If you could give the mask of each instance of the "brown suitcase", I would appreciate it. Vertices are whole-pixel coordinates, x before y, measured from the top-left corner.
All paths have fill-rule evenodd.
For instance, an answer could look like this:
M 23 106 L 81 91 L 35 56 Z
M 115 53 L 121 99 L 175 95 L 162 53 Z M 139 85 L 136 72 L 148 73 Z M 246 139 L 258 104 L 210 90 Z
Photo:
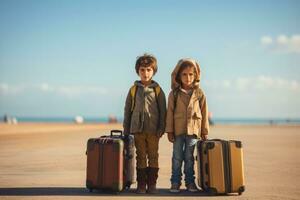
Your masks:
M 112 130 L 110 136 L 103 136 L 99 138 L 92 138 L 88 140 L 87 145 L 87 162 L 86 187 L 91 191 L 94 189 L 107 190 L 119 192 L 126 188 L 130 188 L 130 186 L 134 181 L 134 144 L 132 135 L 126 137 L 122 135 L 122 131 L 116 130 Z M 120 135 L 112 135 L 116 132 L 120 133 Z
M 233 140 L 228 141 L 216 139 L 212 140 L 202 141 L 197 142 L 197 150 L 198 184 L 203 190 L 213 194 L 237 193 L 241 194 L 245 191 L 244 174 L 243 159 L 243 155 L 242 142 Z

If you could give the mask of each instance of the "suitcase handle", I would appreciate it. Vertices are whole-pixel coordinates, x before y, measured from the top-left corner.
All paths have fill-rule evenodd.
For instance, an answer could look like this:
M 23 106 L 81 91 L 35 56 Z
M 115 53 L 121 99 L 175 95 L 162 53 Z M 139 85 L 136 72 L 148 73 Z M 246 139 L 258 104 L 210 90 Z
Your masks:
M 219 139 L 208 139 L 211 141 L 223 141 L 225 140 Z
M 120 133 L 120 137 L 121 136 L 123 135 L 123 131 L 121 130 L 111 130 L 111 134 L 109 135 L 113 136 L 113 133 Z

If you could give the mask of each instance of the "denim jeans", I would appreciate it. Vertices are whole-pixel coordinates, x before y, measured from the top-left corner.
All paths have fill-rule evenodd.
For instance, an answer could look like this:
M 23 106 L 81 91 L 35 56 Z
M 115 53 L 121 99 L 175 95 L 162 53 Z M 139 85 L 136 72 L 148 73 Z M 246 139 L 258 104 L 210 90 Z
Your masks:
M 173 144 L 172 168 L 171 184 L 180 184 L 181 186 L 182 174 L 182 164 L 184 160 L 184 163 L 185 185 L 187 185 L 191 183 L 194 183 L 195 178 L 194 173 L 195 175 L 194 168 L 194 155 L 193 157 L 195 146 L 195 142 L 196 136 L 192 135 L 187 135 L 183 134 L 175 137 L 175 141 Z

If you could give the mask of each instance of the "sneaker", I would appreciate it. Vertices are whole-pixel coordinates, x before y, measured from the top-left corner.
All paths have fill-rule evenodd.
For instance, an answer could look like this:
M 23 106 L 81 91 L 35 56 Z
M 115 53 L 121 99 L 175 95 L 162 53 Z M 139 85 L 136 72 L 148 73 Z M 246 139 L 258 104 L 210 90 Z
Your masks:
M 190 183 L 192 184 L 188 184 L 186 187 L 189 192 L 197 192 L 198 190 L 195 184 L 196 183 Z
M 180 184 L 174 183 L 171 185 L 171 187 L 169 191 L 172 193 L 179 193 L 180 191 Z

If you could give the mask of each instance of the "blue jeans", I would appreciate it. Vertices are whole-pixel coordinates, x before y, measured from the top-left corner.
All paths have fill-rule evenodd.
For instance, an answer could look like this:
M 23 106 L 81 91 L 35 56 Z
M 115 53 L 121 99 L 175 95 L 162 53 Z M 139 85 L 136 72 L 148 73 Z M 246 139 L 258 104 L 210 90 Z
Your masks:
M 175 137 L 175 141 L 173 144 L 172 168 L 171 184 L 180 184 L 181 186 L 182 174 L 182 164 L 184 160 L 184 163 L 185 185 L 187 185 L 191 183 L 194 183 L 195 178 L 194 173 L 195 175 L 194 168 L 194 155 L 193 157 L 195 146 L 195 142 L 196 136 L 192 135 L 187 135 L 183 134 Z

